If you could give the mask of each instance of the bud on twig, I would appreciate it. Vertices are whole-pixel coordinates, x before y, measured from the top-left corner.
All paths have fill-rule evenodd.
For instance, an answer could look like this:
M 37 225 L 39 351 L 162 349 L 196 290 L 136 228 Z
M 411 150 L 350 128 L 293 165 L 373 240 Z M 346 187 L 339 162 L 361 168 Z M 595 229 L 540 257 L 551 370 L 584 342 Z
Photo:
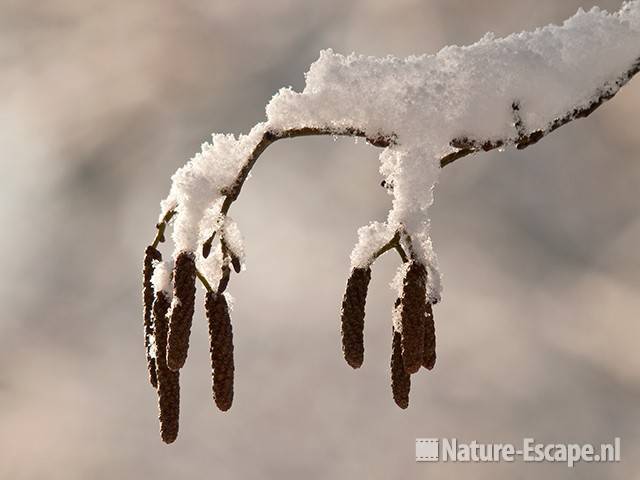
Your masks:
M 432 306 L 429 302 L 427 304 L 425 320 L 424 339 L 423 360 L 422 364 L 426 369 L 431 370 L 435 366 L 436 360 L 436 341 L 434 320 Z
M 209 255 L 211 251 L 213 239 L 215 234 L 215 231 L 214 234 L 202 244 L 202 256 L 206 259 Z
M 391 382 L 393 397 L 395 402 L 400 408 L 405 409 L 408 407 L 409 401 L 409 395 L 411 383 L 410 376 L 406 371 L 404 366 L 402 357 L 401 334 L 393 330 L 392 352 L 391 361 Z
M 358 368 L 362 365 L 364 358 L 364 326 L 365 308 L 367 292 L 371 276 L 371 271 L 369 267 L 357 267 L 352 269 L 351 273 L 347 282 L 346 290 L 343 298 L 341 315 L 342 323 L 342 346 L 344 357 L 348 364 L 354 368 Z
M 225 261 L 222 266 L 221 271 L 222 269 L 222 274 L 216 290 L 221 295 L 226 289 L 228 285 L 230 278 L 230 268 L 227 262 Z
M 417 372 L 423 362 L 425 318 L 427 305 L 426 300 L 426 278 L 427 274 L 425 266 L 416 260 L 411 260 L 407 268 L 404 279 L 401 300 L 399 307 L 401 329 L 402 356 L 406 372 L 410 374 Z
M 242 272 L 241 271 L 241 264 L 240 260 L 237 256 L 233 255 L 231 257 L 231 262 L 235 272 L 238 273 Z
M 233 338 L 232 327 L 227 302 L 224 294 L 211 291 L 207 293 L 205 306 L 207 318 L 209 323 L 210 343 L 213 383 L 213 398 L 218 408 L 222 411 L 228 410 L 232 405 L 234 390 L 234 375 Z
M 196 270 L 194 254 L 189 252 L 181 252 L 176 259 L 174 274 L 174 301 L 169 326 L 167 358 L 168 367 L 172 370 L 176 371 L 183 367 L 186 360 L 189 346 L 189 339 L 194 311 Z
M 154 291 L 152 283 L 152 278 L 154 270 L 153 261 L 161 261 L 162 257 L 159 251 L 152 246 L 148 246 L 145 251 L 143 267 L 143 295 L 144 313 L 143 317 L 144 331 L 144 342 L 150 383 L 155 389 L 157 385 L 156 359 L 151 356 L 151 339 L 154 335 L 154 329 L 152 317 L 152 312 L 154 297 Z
M 168 368 L 166 358 L 168 327 L 167 313 L 170 303 L 166 293 L 161 291 L 157 293 L 153 309 L 156 332 L 158 387 L 158 396 L 159 414 L 161 438 L 166 443 L 172 443 L 177 438 L 179 426 L 180 387 L 179 382 L 179 371 L 173 371 Z

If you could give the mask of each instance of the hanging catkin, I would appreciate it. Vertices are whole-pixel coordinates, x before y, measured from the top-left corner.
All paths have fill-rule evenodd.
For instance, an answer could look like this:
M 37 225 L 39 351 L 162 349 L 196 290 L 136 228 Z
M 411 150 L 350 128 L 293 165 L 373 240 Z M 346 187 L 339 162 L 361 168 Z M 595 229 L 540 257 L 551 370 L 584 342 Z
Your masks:
M 154 261 L 161 261 L 162 257 L 159 251 L 152 246 L 148 246 L 145 251 L 143 266 L 143 298 L 144 312 L 143 316 L 144 334 L 144 343 L 150 383 L 155 388 L 157 388 L 157 370 L 156 361 L 151 352 L 151 340 L 154 335 L 154 328 L 152 316 L 153 303 L 154 299 L 154 291 L 151 279 L 154 271 Z
M 431 303 L 427 303 L 425 322 L 424 338 L 423 359 L 422 365 L 427 369 L 430 370 L 435 366 L 436 360 L 436 341 L 433 311 Z
M 390 365 L 391 367 L 391 382 L 393 397 L 395 402 L 400 408 L 405 409 L 408 407 L 409 401 L 409 395 L 411 383 L 410 376 L 406 371 L 403 363 L 401 341 L 401 334 L 393 330 L 392 352 Z
M 234 373 L 233 338 L 232 327 L 226 298 L 223 293 L 207 292 L 205 306 L 206 314 L 209 324 L 210 343 L 213 383 L 213 398 L 218 408 L 223 411 L 228 410 L 232 405 L 234 390 Z
M 342 333 L 342 348 L 345 359 L 350 366 L 354 368 L 358 368 L 362 365 L 364 358 L 364 324 L 366 297 L 371 275 L 371 271 L 369 267 L 362 268 L 358 267 L 352 270 L 347 282 L 346 290 L 343 298 L 341 315 Z
M 158 397 L 160 428 L 161 438 L 166 443 L 172 443 L 177 438 L 179 427 L 179 411 L 180 397 L 179 372 L 170 370 L 167 365 L 166 357 L 168 326 L 167 313 L 170 303 L 167 294 L 161 291 L 156 296 L 153 309 L 156 335 L 157 357 L 158 385 Z
M 189 339 L 194 311 L 196 270 L 194 254 L 188 252 L 181 252 L 177 257 L 174 270 L 174 302 L 170 319 L 167 352 L 167 362 L 170 369 L 176 371 L 182 368 L 186 360 L 189 346 Z
M 411 260 L 407 268 L 403 282 L 401 301 L 399 306 L 402 355 L 405 371 L 410 374 L 417 372 L 423 363 L 423 353 L 425 332 L 426 298 L 426 270 L 423 264 L 415 260 Z

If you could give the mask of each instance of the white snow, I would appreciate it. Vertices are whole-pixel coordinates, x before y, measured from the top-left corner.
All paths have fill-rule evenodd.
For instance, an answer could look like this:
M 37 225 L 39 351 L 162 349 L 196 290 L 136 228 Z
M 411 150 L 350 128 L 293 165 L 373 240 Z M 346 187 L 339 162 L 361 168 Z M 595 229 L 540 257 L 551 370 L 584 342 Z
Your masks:
M 210 238 L 213 233 L 218 231 L 224 222 L 224 217 L 219 213 L 222 205 L 223 197 L 219 197 L 205 210 L 200 220 L 198 244 L 200 245 Z
M 243 236 L 237 224 L 230 216 L 226 216 L 225 219 L 222 232 L 224 237 L 225 242 L 231 253 L 239 259 L 241 263 L 244 262 L 245 254 Z
M 373 255 L 389 242 L 395 234 L 395 229 L 386 223 L 380 222 L 372 222 L 368 225 L 358 229 L 358 240 L 351 254 L 351 261 L 352 267 L 367 267 L 371 262 Z
M 203 221 L 204 225 L 200 230 L 205 234 L 200 237 L 200 245 L 209 238 L 213 230 L 210 226 L 214 225 L 217 232 L 216 239 L 219 240 L 221 233 L 228 248 L 242 263 L 244 258 L 244 249 L 242 235 L 235 221 L 229 216 L 223 218 L 219 215 L 216 216 L 210 215 L 210 222 Z M 201 248 L 196 250 L 196 261 L 197 267 L 214 289 L 222 278 L 222 268 L 225 263 L 229 265 L 230 259 L 224 259 L 221 243 L 217 240 L 213 245 L 210 253 L 207 258 L 203 257 Z
M 198 269 L 215 290 L 222 277 L 222 268 L 224 264 L 224 260 L 220 243 L 216 242 L 212 248 L 208 257 L 204 258 L 202 255 L 201 249 L 198 249 L 196 257 L 196 264 Z
M 224 190 L 232 186 L 246 159 L 268 129 L 266 122 L 255 126 L 248 135 L 241 135 L 237 138 L 230 134 L 213 134 L 211 143 L 204 143 L 200 151 L 187 164 L 176 171 L 172 178 L 172 186 L 168 199 L 163 202 L 163 207 L 178 205 L 178 213 L 175 217 L 173 237 L 177 254 L 182 251 L 195 251 L 199 246 L 198 242 L 200 221 L 208 207 L 213 206 L 224 194 Z
M 155 266 L 151 281 L 155 292 L 163 291 L 166 295 L 172 296 L 172 285 L 171 281 L 173 266 L 173 262 L 169 260 L 170 261 L 163 261 L 155 263 Z
M 156 338 L 155 334 L 149 334 L 151 335 L 147 335 L 148 345 L 148 354 L 150 358 L 157 359 L 157 349 Z
M 377 222 L 360 229 L 358 242 L 351 256 L 353 266 L 367 265 L 375 251 L 389 239 L 400 225 L 411 235 L 414 255 L 429 266 L 429 297 L 439 298 L 440 280 L 429 234 L 430 228 L 428 212 L 440 171 L 439 158 L 455 150 L 450 145 L 451 139 L 465 137 L 482 141 L 503 139 L 508 146 L 519 136 L 514 126 L 513 101 L 520 104 L 519 114 L 526 131 L 546 130 L 553 120 L 589 103 L 604 92 L 615 92 L 621 85 L 614 82 L 640 58 L 640 0 L 626 3 L 618 13 L 610 14 L 598 8 L 578 12 L 560 26 L 553 25 L 497 39 L 490 32 L 472 46 L 447 46 L 434 55 L 376 58 L 353 54 L 346 56 L 325 49 L 306 75 L 306 85 L 302 93 L 283 87 L 266 106 L 267 121 L 259 124 L 246 136 L 214 135 L 212 143 L 204 143 L 200 152 L 174 174 L 170 196 L 162 204 L 163 213 L 177 206 L 173 237 L 177 252 L 197 250 L 203 234 L 198 230 L 212 227 L 200 224 L 204 213 L 219 201 L 207 217 L 214 218 L 225 190 L 232 185 L 249 154 L 266 132 L 306 127 L 330 128 L 336 131 L 352 128 L 363 130 L 370 138 L 394 134 L 398 141 L 380 152 L 381 173 L 393 188 L 393 203 L 385 224 Z M 230 234 L 228 225 L 225 231 L 235 252 L 239 233 Z

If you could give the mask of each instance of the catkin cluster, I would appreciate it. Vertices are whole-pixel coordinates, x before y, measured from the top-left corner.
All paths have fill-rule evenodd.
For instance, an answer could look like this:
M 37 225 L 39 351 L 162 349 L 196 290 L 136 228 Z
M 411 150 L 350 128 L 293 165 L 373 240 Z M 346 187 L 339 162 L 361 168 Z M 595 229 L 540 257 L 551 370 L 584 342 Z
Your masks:
M 179 427 L 180 396 L 179 373 L 187 358 L 191 328 L 194 311 L 197 272 L 194 255 L 184 251 L 177 256 L 172 274 L 173 286 L 172 292 L 160 290 L 154 292 L 152 281 L 155 263 L 162 260 L 160 253 L 152 245 L 145 250 L 143 273 L 143 288 L 145 348 L 151 385 L 156 389 L 158 397 L 160 432 L 162 440 L 167 443 L 172 443 L 177 438 Z M 209 325 L 213 391 L 213 398 L 219 409 L 223 411 L 229 410 L 233 400 L 234 368 L 232 327 L 227 301 L 223 292 L 227 285 L 229 273 L 228 264 L 225 264 L 225 274 L 216 291 L 210 290 L 206 294 L 205 310 Z
M 179 427 L 180 397 L 180 370 L 186 363 L 195 304 L 196 280 L 200 280 L 207 290 L 204 307 L 209 329 L 213 400 L 218 409 L 225 412 L 231 408 L 234 395 L 234 354 L 233 331 L 227 297 L 224 293 L 228 285 L 232 269 L 237 273 L 241 270 L 240 260 L 219 235 L 222 257 L 219 282 L 214 288 L 197 268 L 195 253 L 183 251 L 176 256 L 173 270 L 162 264 L 165 275 L 159 275 L 163 280 L 155 282 L 154 271 L 162 257 L 155 244 L 146 248 L 143 267 L 143 288 L 145 348 L 150 381 L 157 390 L 161 439 L 169 444 L 177 439 Z M 392 350 L 390 363 L 392 392 L 395 403 L 403 409 L 408 407 L 412 373 L 417 373 L 420 368 L 433 369 L 436 359 L 432 302 L 428 295 L 427 268 L 422 262 L 406 254 L 398 232 L 392 240 L 370 259 L 371 263 L 383 252 L 396 249 L 405 263 L 400 293 L 393 307 Z M 362 366 L 364 359 L 364 324 L 367 293 L 371 277 L 370 265 L 353 268 L 348 279 L 341 309 L 342 348 L 345 360 L 354 369 Z M 407 250 L 411 253 L 410 240 L 407 236 Z M 209 254 L 210 246 L 203 253 Z
M 393 311 L 393 325 L 391 366 L 391 382 L 393 397 L 397 405 L 403 409 L 409 406 L 410 376 L 423 367 L 430 370 L 434 367 L 436 358 L 435 347 L 435 330 L 432 307 L 427 295 L 427 270 L 424 264 L 412 258 L 406 266 L 400 297 L 396 300 Z M 370 266 L 353 268 L 348 280 L 342 304 L 342 345 L 345 361 L 354 368 L 360 368 L 364 359 L 364 324 L 366 297 L 371 275 Z

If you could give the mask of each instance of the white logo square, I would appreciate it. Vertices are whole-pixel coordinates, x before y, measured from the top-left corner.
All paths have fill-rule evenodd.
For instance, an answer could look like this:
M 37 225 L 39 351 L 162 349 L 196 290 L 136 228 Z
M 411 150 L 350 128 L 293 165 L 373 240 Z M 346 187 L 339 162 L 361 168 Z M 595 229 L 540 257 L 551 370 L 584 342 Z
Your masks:
M 416 453 L 416 462 L 434 462 L 438 461 L 439 457 L 439 440 L 435 438 L 416 438 L 416 445 L 415 449 Z

